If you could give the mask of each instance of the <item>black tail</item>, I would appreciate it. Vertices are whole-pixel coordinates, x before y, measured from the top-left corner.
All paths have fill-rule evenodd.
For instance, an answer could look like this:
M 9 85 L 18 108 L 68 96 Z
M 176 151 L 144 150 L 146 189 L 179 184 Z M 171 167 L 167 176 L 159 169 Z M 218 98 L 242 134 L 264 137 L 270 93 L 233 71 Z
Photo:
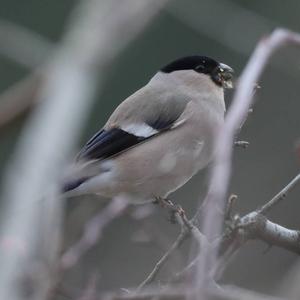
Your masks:
M 76 188 L 86 181 L 86 180 L 90 178 L 88 177 L 83 177 L 85 178 L 80 178 L 75 180 L 64 183 L 61 190 L 62 190 L 62 193 L 65 193 L 72 190 Z

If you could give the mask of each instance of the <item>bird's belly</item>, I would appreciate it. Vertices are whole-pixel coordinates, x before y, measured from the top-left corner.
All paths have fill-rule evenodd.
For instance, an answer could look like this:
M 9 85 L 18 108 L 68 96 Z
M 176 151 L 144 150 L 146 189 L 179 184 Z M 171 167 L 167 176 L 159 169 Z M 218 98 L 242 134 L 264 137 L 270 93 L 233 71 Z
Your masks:
M 189 149 L 184 153 L 178 156 L 176 166 L 175 164 L 174 169 L 169 172 L 164 173 L 161 177 L 161 181 L 166 183 L 162 185 L 161 192 L 162 196 L 166 196 L 170 193 L 176 190 L 182 186 L 188 181 L 190 180 L 192 176 L 196 174 L 198 171 L 206 166 L 209 159 L 208 155 L 205 155 L 203 149 L 198 151 Z
M 162 134 L 147 142 L 141 144 L 136 147 L 131 149 L 112 159 L 114 167 L 109 171 L 107 175 L 101 174 L 97 180 L 97 184 L 93 185 L 99 194 L 110 197 L 113 197 L 120 194 L 132 195 L 135 199 L 147 200 L 156 196 L 165 197 L 182 186 L 194 175 L 208 164 L 212 155 L 212 146 L 213 136 L 210 131 L 196 130 L 192 127 L 188 132 L 184 127 L 180 127 L 169 133 L 167 138 Z M 190 133 L 187 136 L 186 132 Z
M 140 176 L 135 178 L 131 178 L 131 180 L 129 175 L 124 181 L 122 187 L 120 185 L 120 190 L 126 190 L 126 186 L 131 188 L 126 192 L 136 195 L 141 198 L 147 199 L 156 196 L 165 197 L 172 192 L 176 190 L 186 183 L 187 181 L 201 169 L 206 166 L 210 158 L 210 153 L 205 145 L 199 142 L 191 147 L 187 147 L 174 152 L 167 152 L 166 154 L 162 155 L 160 159 L 150 165 L 148 162 L 144 163 L 144 167 L 140 166 L 141 168 Z

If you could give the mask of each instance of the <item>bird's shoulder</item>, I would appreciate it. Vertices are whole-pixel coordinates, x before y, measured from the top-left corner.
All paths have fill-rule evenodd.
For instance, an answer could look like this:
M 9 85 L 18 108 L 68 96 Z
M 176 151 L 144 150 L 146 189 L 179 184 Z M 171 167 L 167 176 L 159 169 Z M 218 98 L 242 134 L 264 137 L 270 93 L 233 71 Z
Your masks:
M 145 141 L 161 133 L 174 128 L 178 125 L 182 124 L 180 117 L 183 113 L 189 101 L 183 97 L 178 96 L 177 94 L 167 90 L 162 87 L 155 85 L 156 86 L 147 85 L 129 97 L 118 106 L 102 129 L 97 132 L 85 145 L 80 152 L 78 156 L 79 159 L 103 159 L 111 157 L 121 153 L 140 143 Z
M 178 119 L 183 112 L 190 100 L 188 96 L 176 89 L 176 86 L 172 89 L 162 84 L 154 84 L 150 82 L 145 86 L 137 91 L 127 98 L 117 107 L 108 120 L 104 127 L 105 128 L 109 128 L 136 123 L 145 123 L 158 130 L 162 129 Z

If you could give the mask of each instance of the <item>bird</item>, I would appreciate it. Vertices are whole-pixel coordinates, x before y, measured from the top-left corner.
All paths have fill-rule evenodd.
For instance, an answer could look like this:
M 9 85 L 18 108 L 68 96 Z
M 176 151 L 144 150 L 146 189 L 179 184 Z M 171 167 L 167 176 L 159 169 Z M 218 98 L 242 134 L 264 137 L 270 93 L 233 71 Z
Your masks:
M 121 196 L 135 203 L 151 201 L 158 198 L 165 199 L 172 193 L 181 187 L 195 175 L 200 170 L 206 167 L 213 158 L 215 138 L 218 132 L 223 126 L 225 113 L 224 90 L 232 87 L 233 73 L 232 68 L 209 57 L 200 55 L 192 55 L 179 58 L 165 65 L 157 71 L 147 84 L 127 98 L 117 107 L 108 119 L 105 125 L 89 139 L 79 152 L 62 185 L 62 193 L 70 197 L 94 194 L 107 198 L 112 198 Z

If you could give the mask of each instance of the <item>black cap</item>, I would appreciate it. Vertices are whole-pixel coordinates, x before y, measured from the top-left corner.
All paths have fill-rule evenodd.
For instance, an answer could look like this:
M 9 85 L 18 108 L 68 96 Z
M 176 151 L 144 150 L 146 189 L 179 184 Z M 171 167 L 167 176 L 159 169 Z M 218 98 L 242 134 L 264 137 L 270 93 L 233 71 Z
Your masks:
M 163 67 L 160 71 L 164 73 L 171 73 L 175 71 L 186 70 L 193 70 L 199 73 L 210 74 L 212 74 L 219 65 L 219 62 L 218 62 L 213 59 L 206 56 L 194 55 L 196 56 L 189 56 L 180 58 L 170 63 Z

